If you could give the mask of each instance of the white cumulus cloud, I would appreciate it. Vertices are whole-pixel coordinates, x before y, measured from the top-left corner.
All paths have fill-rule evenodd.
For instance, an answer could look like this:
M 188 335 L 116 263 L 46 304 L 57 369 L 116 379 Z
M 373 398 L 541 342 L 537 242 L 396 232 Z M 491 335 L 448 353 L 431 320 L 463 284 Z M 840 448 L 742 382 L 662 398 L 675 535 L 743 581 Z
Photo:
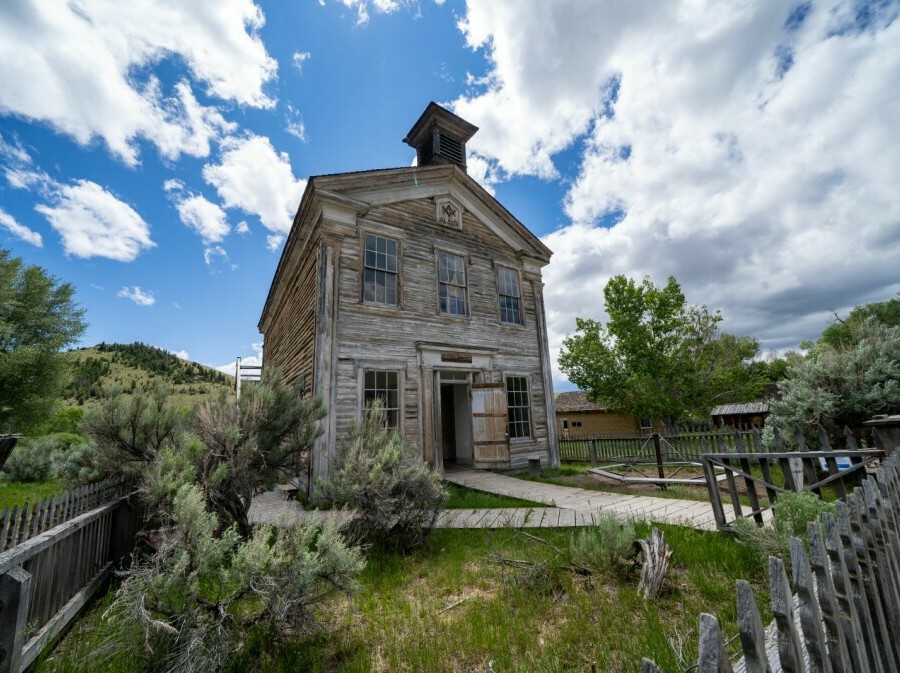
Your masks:
M 125 262 L 133 261 L 141 251 L 156 246 L 150 237 L 150 227 L 133 208 L 96 183 L 88 180 L 78 180 L 68 185 L 55 185 L 51 204 L 39 204 L 35 209 L 46 217 L 50 224 L 61 236 L 65 252 L 83 258 L 102 257 Z
M 35 246 L 39 247 L 43 247 L 43 241 L 41 235 L 33 230 L 21 224 L 12 216 L 2 209 L 0 209 L 0 225 L 11 233 L 15 237 Z
M 574 316 L 602 318 L 602 288 L 611 275 L 651 276 L 657 284 L 674 274 L 692 301 L 723 309 L 726 330 L 760 337 L 764 348 L 781 349 L 818 334 L 836 310 L 844 312 L 856 304 L 889 298 L 897 292 L 900 260 L 900 152 L 895 138 L 900 122 L 900 23 L 897 3 L 871 4 L 861 13 L 847 0 L 820 0 L 799 4 L 768 0 L 750 3 L 706 2 L 637 3 L 470 0 L 460 26 L 470 47 L 486 50 L 490 68 L 485 78 L 472 84 L 474 91 L 452 103 L 456 112 L 481 127 L 469 148 L 491 165 L 478 171 L 496 180 L 518 175 L 558 177 L 560 153 L 579 162 L 563 205 L 571 223 L 543 238 L 555 254 L 545 273 L 548 326 L 554 352 L 565 334 L 575 331 Z
M 294 214 L 307 181 L 295 179 L 288 154 L 276 151 L 267 137 L 250 135 L 242 138 L 232 138 L 224 140 L 222 155 L 218 164 L 207 164 L 203 169 L 204 179 L 216 189 L 220 198 L 226 207 L 239 209 L 247 213 L 257 215 L 265 227 L 274 233 L 285 234 L 290 230 Z
M 189 354 L 186 350 L 182 349 L 182 350 L 175 351 L 173 354 L 178 358 L 182 360 L 187 360 L 191 359 Z
M 124 285 L 117 293 L 118 298 L 119 297 L 128 299 L 140 306 L 151 306 L 155 303 L 156 299 L 151 291 L 144 291 L 138 286 L 129 287 Z
M 302 72 L 303 66 L 305 62 L 309 59 L 311 55 L 310 52 L 305 52 L 295 51 L 292 56 L 292 63 L 295 68 Z
M 0 80 L 0 112 L 45 122 L 84 145 L 99 136 L 114 154 L 130 165 L 138 162 L 138 139 L 150 140 L 166 158 L 176 158 L 182 153 L 205 157 L 210 141 L 233 129 L 216 108 L 199 104 L 191 86 L 202 86 L 208 95 L 247 106 L 270 108 L 276 103 L 262 89 L 277 74 L 277 63 L 268 55 L 258 34 L 265 17 L 252 0 L 225 0 L 207 3 L 185 3 L 174 0 L 133 0 L 123 3 L 106 0 L 24 0 L 0 5 L 0 60 L 4 65 L 4 75 Z M 166 93 L 157 77 L 142 74 L 151 66 L 165 59 L 176 59 L 187 68 L 194 85 L 185 77 Z
M 189 191 L 179 180 L 167 180 L 164 184 L 164 188 L 174 203 L 182 223 L 199 234 L 204 243 L 208 245 L 219 242 L 224 239 L 231 230 L 227 220 L 226 214 L 221 207 L 202 196 Z

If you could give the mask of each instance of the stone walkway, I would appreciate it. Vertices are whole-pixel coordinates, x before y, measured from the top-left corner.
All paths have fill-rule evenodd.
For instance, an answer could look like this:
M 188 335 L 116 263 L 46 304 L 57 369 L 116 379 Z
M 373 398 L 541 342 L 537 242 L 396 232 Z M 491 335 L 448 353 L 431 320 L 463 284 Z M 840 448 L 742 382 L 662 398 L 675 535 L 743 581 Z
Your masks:
M 543 503 L 546 507 L 533 507 L 482 509 L 456 509 L 443 511 L 435 526 L 441 528 L 504 528 L 578 527 L 594 525 L 600 513 L 611 512 L 623 520 L 640 520 L 681 525 L 703 530 L 716 530 L 712 507 L 706 502 L 643 496 L 625 495 L 528 481 L 482 470 L 454 470 L 445 473 L 445 480 L 468 488 Z M 271 523 L 290 524 L 305 520 L 320 521 L 327 517 L 339 516 L 338 512 L 304 511 L 297 501 L 282 499 L 281 490 L 261 494 L 254 501 L 250 513 L 251 523 Z M 767 521 L 771 516 L 771 509 L 763 513 Z M 727 513 L 729 520 L 733 519 L 733 513 Z

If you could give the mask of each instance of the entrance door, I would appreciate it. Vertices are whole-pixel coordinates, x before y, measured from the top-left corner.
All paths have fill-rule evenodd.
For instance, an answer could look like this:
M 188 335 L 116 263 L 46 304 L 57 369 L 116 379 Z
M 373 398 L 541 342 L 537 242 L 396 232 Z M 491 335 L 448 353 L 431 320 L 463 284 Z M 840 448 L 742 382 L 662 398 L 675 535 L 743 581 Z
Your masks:
M 508 420 L 506 395 L 504 383 L 472 383 L 472 406 L 474 459 L 475 463 L 497 463 L 508 464 L 510 459 L 507 426 Z

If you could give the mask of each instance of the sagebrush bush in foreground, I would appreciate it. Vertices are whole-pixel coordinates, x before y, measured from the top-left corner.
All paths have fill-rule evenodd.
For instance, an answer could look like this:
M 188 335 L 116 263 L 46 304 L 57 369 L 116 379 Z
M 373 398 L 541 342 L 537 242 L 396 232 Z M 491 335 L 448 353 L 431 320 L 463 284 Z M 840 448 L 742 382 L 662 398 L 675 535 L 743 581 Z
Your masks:
M 812 492 L 788 492 L 779 494 L 773 508 L 773 518 L 769 524 L 759 527 L 751 518 L 739 518 L 732 524 L 739 540 L 755 551 L 761 563 L 766 563 L 769 556 L 776 556 L 787 559 L 790 552 L 790 538 L 794 536 L 805 540 L 808 523 L 818 520 L 824 512 L 835 512 L 834 504 L 825 502 Z
M 607 512 L 599 515 L 595 526 L 582 528 L 573 537 L 570 544 L 570 555 L 573 563 L 593 570 L 612 569 L 622 563 L 631 553 L 636 536 L 633 524 L 629 522 L 620 523 L 613 514 Z
M 105 655 L 136 647 L 134 632 L 142 634 L 142 642 L 162 670 L 173 673 L 212 673 L 228 666 L 240 652 L 250 629 L 262 630 L 274 638 L 307 633 L 318 627 L 311 607 L 336 591 L 349 592 L 355 588 L 355 578 L 365 565 L 360 550 L 347 544 L 334 525 L 301 525 L 279 528 L 257 527 L 249 538 L 242 538 L 235 525 L 220 532 L 219 518 L 206 506 L 206 498 L 196 484 L 184 484 L 173 499 L 172 525 L 158 551 L 148 559 L 136 562 L 120 586 L 113 602 L 103 616 L 110 629 Z
M 447 497 L 441 476 L 421 460 L 397 432 L 384 427 L 382 406 L 376 402 L 367 410 L 362 423 L 353 425 L 341 441 L 334 471 L 328 480 L 317 485 L 317 500 L 321 503 L 349 510 L 353 513 L 345 528 L 351 540 L 408 549 L 421 544 L 434 525 Z

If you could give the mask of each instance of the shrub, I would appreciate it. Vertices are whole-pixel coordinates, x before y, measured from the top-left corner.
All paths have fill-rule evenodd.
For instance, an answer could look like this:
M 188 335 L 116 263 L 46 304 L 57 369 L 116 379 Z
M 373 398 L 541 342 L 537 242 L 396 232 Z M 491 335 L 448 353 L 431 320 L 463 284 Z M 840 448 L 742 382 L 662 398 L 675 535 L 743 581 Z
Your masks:
M 572 539 L 570 545 L 571 560 L 574 564 L 595 570 L 616 568 L 630 555 L 635 537 L 635 530 L 633 524 L 629 522 L 622 524 L 610 513 L 601 513 L 595 526 L 580 529 Z
M 335 507 L 342 507 L 353 513 L 345 527 L 351 539 L 369 543 L 409 549 L 421 543 L 433 527 L 447 497 L 441 476 L 420 460 L 397 432 L 385 427 L 382 406 L 376 402 L 368 408 L 361 424 L 353 424 L 340 445 L 335 470 L 328 480 L 317 484 L 317 502 Z
M 786 492 L 779 495 L 773 507 L 773 518 L 769 525 L 759 527 L 752 519 L 742 518 L 735 521 L 733 526 L 738 539 L 753 549 L 763 564 L 770 555 L 788 559 L 790 550 L 790 538 L 793 536 L 805 539 L 808 523 L 819 519 L 823 513 L 836 511 L 834 504 L 825 502 L 812 492 Z
M 2 471 L 5 481 L 26 482 L 32 482 L 45 481 L 51 479 L 53 475 L 53 455 L 40 440 L 25 440 L 19 442 L 7 459 Z
M 78 443 L 71 446 L 67 451 L 54 454 L 52 471 L 56 477 L 63 479 L 69 486 L 80 486 L 100 481 L 109 475 L 110 458 L 94 445 L 86 443 Z
M 349 592 L 355 588 L 355 578 L 365 565 L 359 550 L 346 544 L 334 526 L 299 525 L 277 529 L 265 526 L 256 529 L 250 538 L 242 539 L 235 525 L 220 532 L 220 519 L 206 506 L 206 498 L 197 484 L 184 484 L 172 501 L 172 524 L 158 552 L 148 559 L 136 562 L 120 586 L 104 618 L 112 635 L 107 638 L 106 654 L 120 653 L 129 647 L 137 652 L 142 642 L 133 640 L 135 629 L 141 633 L 143 644 L 151 648 L 160 670 L 201 673 L 226 670 L 240 652 L 249 629 L 257 629 L 274 638 L 312 631 L 318 627 L 310 608 L 335 591 Z

